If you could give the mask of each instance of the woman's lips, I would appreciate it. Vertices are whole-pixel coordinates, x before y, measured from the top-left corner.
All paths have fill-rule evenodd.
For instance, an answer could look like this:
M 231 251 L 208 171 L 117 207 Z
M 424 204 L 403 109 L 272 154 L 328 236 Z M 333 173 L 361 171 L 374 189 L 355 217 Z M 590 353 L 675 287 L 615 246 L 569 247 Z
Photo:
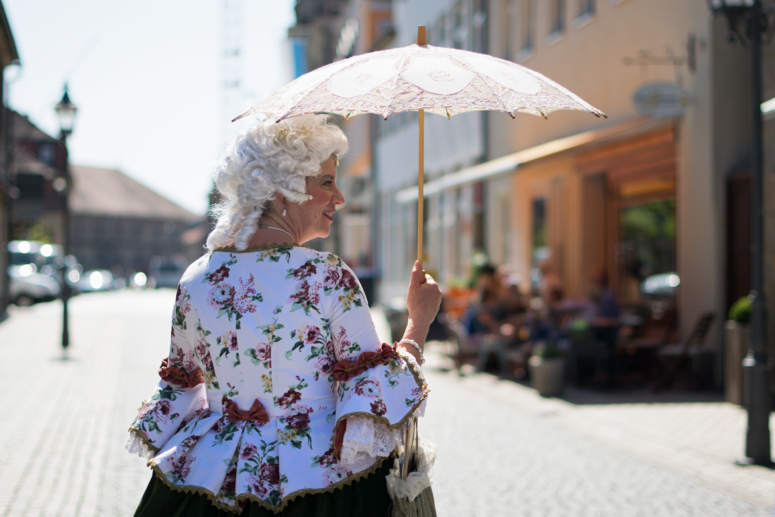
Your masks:
M 323 215 L 332 221 L 333 221 L 333 216 L 328 213 L 324 212 Z

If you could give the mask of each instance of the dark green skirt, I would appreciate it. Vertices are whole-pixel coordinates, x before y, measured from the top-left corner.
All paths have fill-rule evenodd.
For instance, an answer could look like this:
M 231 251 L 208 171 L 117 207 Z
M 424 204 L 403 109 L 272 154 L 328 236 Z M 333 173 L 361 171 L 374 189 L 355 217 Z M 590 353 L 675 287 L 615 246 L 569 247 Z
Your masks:
M 275 513 L 254 502 L 247 502 L 240 516 L 263 517 L 389 517 L 391 505 L 385 479 L 392 465 L 392 460 L 386 460 L 375 472 L 351 484 L 330 492 L 305 495 L 290 502 L 281 513 Z M 138 517 L 231 517 L 237 514 L 216 508 L 205 495 L 179 492 L 169 487 L 154 474 L 134 515 Z

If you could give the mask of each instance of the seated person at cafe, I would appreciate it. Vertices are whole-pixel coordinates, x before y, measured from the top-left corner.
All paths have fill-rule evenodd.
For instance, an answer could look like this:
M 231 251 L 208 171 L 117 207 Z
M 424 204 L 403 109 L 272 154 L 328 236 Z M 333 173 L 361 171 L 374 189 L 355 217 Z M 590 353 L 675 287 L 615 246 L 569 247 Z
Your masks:
M 482 336 L 486 334 L 493 334 L 499 332 L 500 322 L 503 316 L 499 298 L 495 292 L 487 288 L 480 288 L 478 291 L 478 301 L 470 305 L 462 318 L 462 322 L 470 337 Z
M 590 274 L 587 292 L 589 298 L 593 305 L 594 311 L 592 314 L 591 321 L 592 326 L 603 327 L 617 326 L 619 323 L 619 313 L 618 304 L 615 297 L 608 287 L 607 282 L 607 275 L 604 269 L 597 269 Z
M 601 268 L 592 272 L 589 277 L 589 286 L 587 290 L 587 294 L 592 305 L 589 318 L 592 331 L 598 341 L 605 343 L 607 348 L 614 349 L 619 328 L 619 308 L 615 297 L 608 287 L 606 271 Z

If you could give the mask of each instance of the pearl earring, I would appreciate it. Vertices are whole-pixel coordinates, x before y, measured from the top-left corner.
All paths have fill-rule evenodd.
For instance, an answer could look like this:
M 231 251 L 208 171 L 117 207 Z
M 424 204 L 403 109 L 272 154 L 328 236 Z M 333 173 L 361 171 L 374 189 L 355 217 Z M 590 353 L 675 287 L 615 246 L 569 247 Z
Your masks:
M 287 208 L 284 206 L 288 203 L 287 202 L 285 198 L 283 198 L 284 209 L 282 213 L 282 216 L 285 217 L 287 213 Z

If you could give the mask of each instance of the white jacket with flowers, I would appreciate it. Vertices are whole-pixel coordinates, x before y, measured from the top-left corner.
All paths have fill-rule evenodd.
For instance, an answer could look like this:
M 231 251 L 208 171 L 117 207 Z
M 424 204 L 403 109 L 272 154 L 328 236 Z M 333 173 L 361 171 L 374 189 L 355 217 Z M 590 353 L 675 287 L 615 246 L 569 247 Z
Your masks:
M 353 272 L 337 256 L 300 247 L 275 246 L 246 252 L 220 251 L 210 253 L 188 268 L 179 285 L 173 316 L 170 352 L 159 371 L 160 382 L 131 425 L 128 449 L 145 455 L 158 476 L 173 488 L 206 494 L 217 507 L 239 513 L 239 502 L 250 499 L 279 512 L 289 500 L 301 495 L 335 489 L 373 471 L 392 447 L 398 429 L 422 404 L 428 392 L 420 370 L 409 354 L 400 355 L 379 341 L 361 287 Z M 337 452 L 333 445 L 336 426 L 344 437 L 344 450 Z

